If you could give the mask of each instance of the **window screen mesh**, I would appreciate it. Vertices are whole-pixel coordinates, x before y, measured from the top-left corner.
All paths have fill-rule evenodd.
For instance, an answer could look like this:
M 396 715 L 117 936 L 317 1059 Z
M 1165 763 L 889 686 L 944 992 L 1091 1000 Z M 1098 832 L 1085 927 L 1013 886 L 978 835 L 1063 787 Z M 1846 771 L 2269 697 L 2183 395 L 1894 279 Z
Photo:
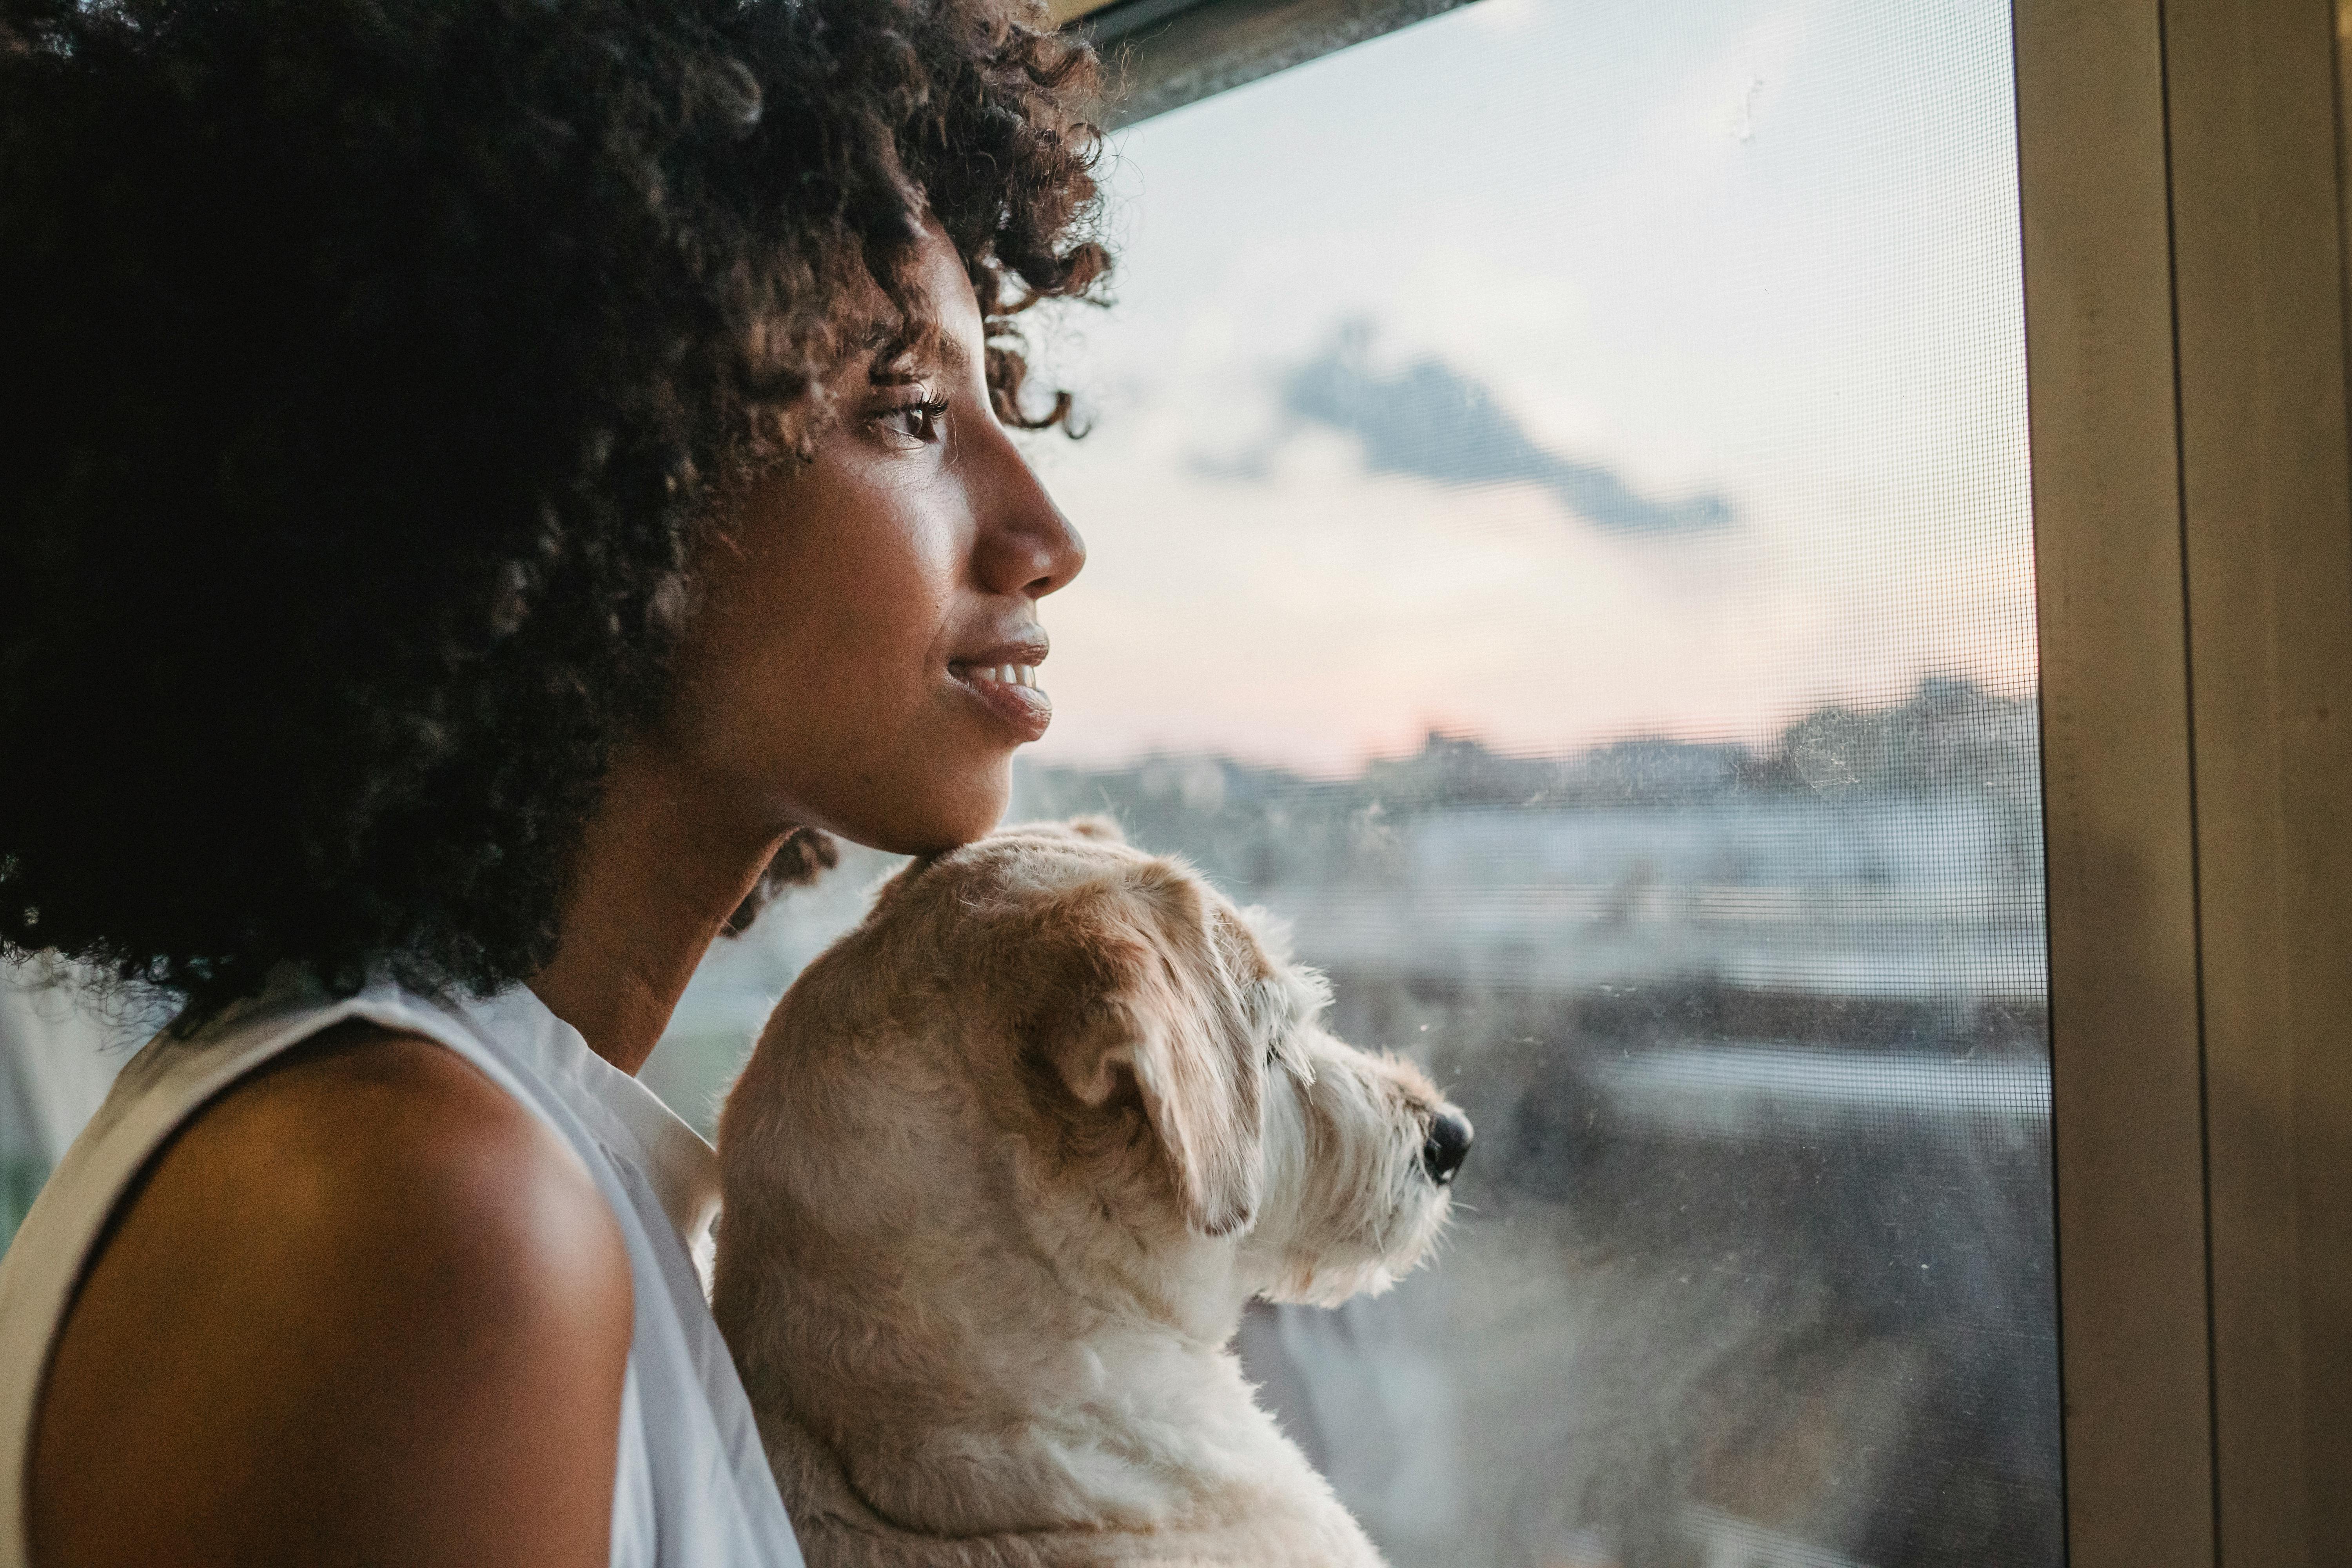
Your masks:
M 1094 549 L 1080 583 L 1047 604 L 1055 728 L 1022 766 L 1016 815 L 1102 811 L 1293 922 L 1299 954 L 1332 975 L 1337 1033 L 1427 1064 L 1480 1128 L 1444 1257 L 1386 1297 L 1335 1310 L 1257 1310 L 1242 1342 L 1265 1397 L 1399 1565 L 2037 1565 L 2061 1560 L 2035 649 L 2010 35 L 2002 5 L 1488 0 L 1137 126 L 1111 144 L 1118 306 L 1039 322 L 1044 372 L 1081 392 L 1092 434 L 1037 441 L 1034 459 Z M 714 960 L 649 1075 L 689 1099 L 696 1061 L 732 1060 L 782 973 L 856 910 L 856 867 Z

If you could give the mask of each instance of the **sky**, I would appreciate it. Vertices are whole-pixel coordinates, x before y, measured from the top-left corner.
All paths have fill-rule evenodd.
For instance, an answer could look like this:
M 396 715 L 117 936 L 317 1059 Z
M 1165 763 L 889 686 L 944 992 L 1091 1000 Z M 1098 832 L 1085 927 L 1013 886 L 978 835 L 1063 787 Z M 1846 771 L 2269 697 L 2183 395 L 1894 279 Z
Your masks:
M 1087 572 L 1042 609 L 1055 648 L 1042 675 L 1057 713 L 1037 761 L 1105 763 L 1155 751 L 1213 752 L 1328 774 L 1415 747 L 1432 728 L 1519 752 L 1561 752 L 1637 733 L 1755 741 L 1821 703 L 1895 701 L 1931 672 L 2027 691 L 2035 673 L 2013 102 L 2007 6 L 1779 0 L 1479 0 L 1454 12 L 1139 124 L 1112 139 L 1106 167 L 1118 266 L 1111 310 L 1066 309 L 1034 328 L 1041 374 L 1078 392 L 1092 432 L 1033 439 L 1032 459 L 1091 546 Z

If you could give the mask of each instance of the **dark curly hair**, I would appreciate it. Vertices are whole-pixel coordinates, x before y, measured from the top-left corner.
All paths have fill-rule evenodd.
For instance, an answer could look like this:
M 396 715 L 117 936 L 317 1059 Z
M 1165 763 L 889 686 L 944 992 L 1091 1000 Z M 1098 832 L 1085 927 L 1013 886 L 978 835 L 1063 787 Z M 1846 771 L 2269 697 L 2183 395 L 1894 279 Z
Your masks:
M 989 331 L 988 380 L 1000 416 L 1034 429 L 1064 419 L 1068 398 L 1025 403 L 1016 313 L 1041 298 L 1094 296 L 1108 258 L 1095 238 L 1094 57 L 1007 0 L 0 0 L 0 950 L 52 950 L 186 995 L 200 1016 L 291 962 L 341 990 L 384 964 L 411 984 L 481 993 L 532 973 L 551 956 L 567 873 L 615 743 L 660 710 L 698 525 L 727 486 L 806 452 L 833 413 L 825 388 L 861 354 L 887 358 L 928 331 L 910 279 L 926 211 L 966 260 Z M 824 849 L 801 842 L 778 871 L 814 869 Z

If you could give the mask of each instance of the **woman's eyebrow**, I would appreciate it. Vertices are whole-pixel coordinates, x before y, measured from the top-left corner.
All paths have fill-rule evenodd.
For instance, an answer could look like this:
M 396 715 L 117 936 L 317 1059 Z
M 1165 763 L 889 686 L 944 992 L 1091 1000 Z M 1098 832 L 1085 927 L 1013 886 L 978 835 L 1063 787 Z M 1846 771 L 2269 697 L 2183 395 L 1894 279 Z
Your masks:
M 875 384 L 905 384 L 936 374 L 948 379 L 959 378 L 972 369 L 972 357 L 961 341 L 946 331 L 934 331 L 926 342 L 915 346 L 902 346 L 897 356 L 884 361 L 878 353 L 868 378 Z
M 938 343 L 942 369 L 951 375 L 961 375 L 973 369 L 972 358 L 961 338 L 950 333 L 942 333 Z

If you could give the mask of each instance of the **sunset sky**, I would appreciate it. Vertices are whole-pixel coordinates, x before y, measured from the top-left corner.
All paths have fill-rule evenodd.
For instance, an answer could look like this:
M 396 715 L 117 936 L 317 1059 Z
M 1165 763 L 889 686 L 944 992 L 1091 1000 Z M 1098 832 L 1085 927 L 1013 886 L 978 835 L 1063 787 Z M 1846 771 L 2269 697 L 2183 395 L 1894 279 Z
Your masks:
M 1085 576 L 1045 606 L 1056 720 L 1038 761 L 1110 761 L 1153 750 L 1209 750 L 1327 773 L 1412 747 L 1433 726 L 1517 750 L 1560 750 L 1636 732 L 1753 739 L 1823 700 L 1891 700 L 1929 672 L 1966 673 L 2011 691 L 2032 685 L 2033 635 L 2013 112 L 2006 5 L 1481 0 L 1454 13 L 1142 124 L 1111 144 L 1118 306 L 1039 322 L 1042 373 L 1082 392 L 1096 428 L 1083 443 L 1037 439 L 1034 460 L 1093 549 Z

